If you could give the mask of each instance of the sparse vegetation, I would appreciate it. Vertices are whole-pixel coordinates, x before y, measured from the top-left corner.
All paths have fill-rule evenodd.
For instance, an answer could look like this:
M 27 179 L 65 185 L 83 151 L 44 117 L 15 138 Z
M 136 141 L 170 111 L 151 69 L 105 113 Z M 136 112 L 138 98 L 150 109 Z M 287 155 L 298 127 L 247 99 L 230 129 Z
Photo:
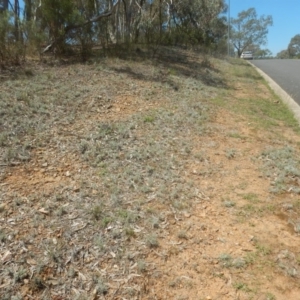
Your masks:
M 270 191 L 273 193 L 282 193 L 287 191 L 292 192 L 296 194 L 300 191 L 299 182 L 298 178 L 300 178 L 300 163 L 299 154 L 295 152 L 295 150 L 288 146 L 281 148 L 271 148 L 264 151 L 260 157 L 260 158 L 264 163 L 263 167 L 266 176 L 272 179 Z
M 146 236 L 145 240 L 146 244 L 149 248 L 157 248 L 159 245 L 157 237 L 155 234 L 148 234 L 150 235 Z
M 228 208 L 233 207 L 237 204 L 236 203 L 230 200 L 225 200 L 223 203 L 224 206 Z
M 232 259 L 234 258 L 230 257 L 232 256 L 226 253 L 222 254 L 221 254 L 218 259 L 219 259 L 219 260 L 222 264 L 222 266 L 227 267 L 231 267 L 232 265 Z
M 230 159 L 234 158 L 236 154 L 236 150 L 234 149 L 226 149 L 226 156 L 229 160 Z
M 246 292 L 251 292 L 251 290 L 246 283 L 241 282 L 237 282 L 233 284 L 233 285 L 236 290 L 240 290 Z
M 163 288 L 170 299 L 183 298 L 214 298 L 209 293 L 214 290 L 212 274 L 231 292 L 266 295 L 263 286 L 275 272 L 284 287 L 286 278 L 297 281 L 300 261 L 290 253 L 281 252 L 281 236 L 274 237 L 270 232 L 279 224 L 295 238 L 299 232 L 297 215 L 300 209 L 298 193 L 299 152 L 296 146 L 300 139 L 293 123 L 283 118 L 285 107 L 276 117 L 275 109 L 264 95 L 269 92 L 263 82 L 246 63 L 235 60 L 221 60 L 194 52 L 162 47 L 158 47 L 152 60 L 107 58 L 85 64 L 70 64 L 54 67 L 38 65 L 28 67 L 26 72 L 12 80 L 1 81 L 0 108 L 0 189 L 0 259 L 5 267 L 0 270 L 1 298 L 23 297 L 50 298 L 51 293 L 65 299 L 129 298 L 145 299 L 156 298 L 157 289 Z M 255 84 L 257 97 L 263 104 L 245 100 L 239 93 L 238 85 L 250 92 Z M 268 127 L 261 126 L 265 115 L 268 120 Z M 269 292 L 282 295 L 275 286 Z M 270 193 L 269 188 L 277 188 L 279 193 Z M 292 244 L 293 240 L 287 234 L 283 237 Z M 276 223 L 278 212 L 285 213 Z M 66 295 L 65 288 L 70 288 L 70 295 Z M 254 235 L 260 236 L 261 242 L 257 241 Z M 289 138 L 284 137 L 283 126 Z
M 266 300 L 276 300 L 276 297 L 271 293 L 267 293 L 266 296 Z

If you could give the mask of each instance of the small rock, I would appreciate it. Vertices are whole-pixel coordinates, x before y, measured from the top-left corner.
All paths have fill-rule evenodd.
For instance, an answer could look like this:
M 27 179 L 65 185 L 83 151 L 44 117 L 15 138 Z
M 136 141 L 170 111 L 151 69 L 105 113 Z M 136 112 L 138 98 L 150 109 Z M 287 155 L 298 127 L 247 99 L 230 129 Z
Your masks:
M 46 163 L 44 163 L 43 162 L 42 167 L 47 167 L 48 165 L 47 161 Z
M 71 173 L 68 171 L 65 173 L 66 177 L 70 177 Z
M 282 205 L 285 210 L 292 210 L 293 208 L 293 204 L 287 203 Z
M 184 217 L 189 218 L 191 217 L 191 214 L 187 213 L 184 213 Z
M 80 190 L 80 189 L 78 186 L 74 186 L 73 190 L 75 191 L 73 192 L 79 192 Z
M 47 284 L 54 286 L 57 286 L 59 283 L 59 281 L 54 279 L 51 279 L 47 281 Z

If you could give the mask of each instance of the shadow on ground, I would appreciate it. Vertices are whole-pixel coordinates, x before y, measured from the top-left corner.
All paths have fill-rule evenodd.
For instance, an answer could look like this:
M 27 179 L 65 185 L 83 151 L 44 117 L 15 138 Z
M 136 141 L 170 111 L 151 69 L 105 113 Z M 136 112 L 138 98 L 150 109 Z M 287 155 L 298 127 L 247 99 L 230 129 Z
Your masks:
M 151 52 L 139 50 L 132 54 L 127 56 L 124 54 L 121 56 L 123 60 L 144 60 L 146 59 L 154 64 L 158 64 L 163 67 L 163 71 L 159 74 L 151 75 L 147 70 L 143 71 L 138 71 L 134 70 L 130 67 L 117 67 L 113 68 L 114 71 L 124 73 L 133 78 L 134 79 L 155 82 L 164 82 L 168 84 L 176 90 L 179 87 L 170 75 L 181 75 L 198 80 L 204 84 L 204 85 L 218 87 L 227 88 L 225 81 L 222 77 L 219 70 L 215 67 L 211 61 L 209 56 L 204 55 L 203 53 L 191 52 L 184 52 L 177 48 L 169 48 L 161 48 Z
M 171 75 L 181 75 L 198 80 L 205 85 L 215 87 L 228 88 L 222 75 L 212 62 L 211 56 L 207 55 L 202 51 L 184 51 L 178 47 L 150 47 L 144 48 L 136 46 L 129 50 L 124 46 L 120 46 L 107 49 L 95 49 L 91 58 L 83 64 L 105 64 L 105 58 L 115 58 L 127 61 L 147 62 L 147 67 L 143 70 L 137 71 L 130 67 L 123 66 L 111 68 L 114 72 L 120 72 L 126 74 L 134 79 L 155 82 L 160 82 L 165 83 L 177 90 L 179 87 Z M 79 55 L 60 57 L 62 58 L 55 58 L 54 55 L 47 54 L 38 62 L 33 65 L 27 62 L 22 65 L 0 70 L 0 81 L 11 80 L 31 77 L 34 76 L 36 65 L 43 65 L 58 68 L 70 65 L 83 63 L 81 59 Z M 160 74 L 150 75 L 147 69 L 152 64 L 161 66 L 163 70 Z

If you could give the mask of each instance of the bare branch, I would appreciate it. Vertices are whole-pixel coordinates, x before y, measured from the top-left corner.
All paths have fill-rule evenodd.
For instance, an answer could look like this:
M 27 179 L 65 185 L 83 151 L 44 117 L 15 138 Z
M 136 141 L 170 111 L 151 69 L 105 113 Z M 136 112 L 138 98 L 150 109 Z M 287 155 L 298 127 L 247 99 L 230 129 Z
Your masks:
M 115 9 L 119 2 L 119 0 L 114 4 L 113 3 L 111 10 L 95 17 L 84 22 L 80 24 L 72 24 L 65 27 L 64 33 L 66 34 L 70 31 L 74 29 L 80 28 L 92 23 L 100 21 L 103 17 L 104 18 L 108 17 L 112 15 Z M 57 41 L 58 40 L 54 40 L 41 51 L 41 54 L 43 54 L 53 49 Z
M 68 25 L 65 29 L 65 33 L 66 33 L 71 30 L 78 28 L 80 28 L 92 23 L 100 21 L 103 17 L 104 18 L 108 17 L 112 15 L 116 7 L 119 2 L 119 0 L 113 5 L 113 6 L 111 10 L 110 11 L 97 16 L 91 19 L 86 21 L 86 22 L 80 24 L 76 24 Z

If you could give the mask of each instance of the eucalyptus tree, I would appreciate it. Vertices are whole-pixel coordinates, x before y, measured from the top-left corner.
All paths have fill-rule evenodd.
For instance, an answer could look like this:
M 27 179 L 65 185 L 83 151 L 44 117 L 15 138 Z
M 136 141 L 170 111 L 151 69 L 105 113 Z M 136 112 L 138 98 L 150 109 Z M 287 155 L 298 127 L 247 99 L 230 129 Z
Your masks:
M 10 61 L 12 63 L 19 64 L 24 57 L 25 52 L 23 45 L 23 36 L 21 30 L 20 13 L 20 9 L 19 0 L 13 0 L 9 1 L 5 0 L 0 0 L 0 65 L 6 61 Z
M 48 31 L 50 43 L 44 50 L 45 51 L 51 48 L 55 48 L 60 53 L 64 52 L 66 43 L 69 41 L 74 42 L 74 40 L 79 39 L 82 43 L 84 37 L 88 36 L 90 40 L 94 39 L 93 31 L 95 27 L 94 24 L 98 22 L 103 18 L 111 16 L 119 2 L 119 0 L 115 1 L 105 1 L 100 4 L 96 1 L 87 0 L 83 1 L 75 0 L 40 0 L 41 2 L 40 12 L 39 16 L 42 30 Z
M 293 58 L 298 57 L 296 58 L 300 58 L 300 34 L 297 34 L 291 39 L 287 50 L 289 54 L 289 57 Z
M 4 14 L 0 19 L 0 40 L 3 49 L 7 48 L 5 44 L 12 35 L 14 44 L 20 43 L 40 50 L 41 44 L 45 44 L 42 53 L 54 48 L 58 54 L 66 53 L 73 45 L 80 45 L 83 53 L 87 54 L 95 43 L 100 44 L 104 47 L 109 44 L 124 44 L 129 48 L 132 43 L 145 42 L 149 44 L 163 44 L 186 43 L 203 44 L 210 45 L 226 36 L 226 22 L 221 14 L 226 5 L 224 0 L 20 0 L 0 0 L 0 14 Z M 20 2 L 22 4 L 23 15 L 21 17 Z M 31 47 L 23 47 L 24 50 Z
M 239 13 L 237 19 L 231 18 L 231 41 L 239 56 L 240 56 L 242 52 L 252 45 L 265 45 L 267 41 L 268 27 L 273 25 L 273 20 L 271 15 L 258 17 L 255 8 L 250 8 L 246 10 Z
M 221 36 L 225 35 L 225 24 L 224 20 L 219 15 L 225 10 L 226 6 L 223 0 L 169 0 L 170 6 L 171 8 L 172 20 L 175 25 L 179 29 L 184 33 L 192 40 L 197 43 L 202 43 L 207 44 L 211 43 L 218 34 L 222 31 Z
M 24 17 L 26 21 L 26 22 L 30 22 L 32 18 L 32 11 L 33 1 L 31 0 L 24 0 Z
M 281 50 L 281 51 L 277 53 L 276 58 L 284 59 L 288 59 L 289 57 L 289 55 L 288 50 L 284 49 L 286 50 Z

